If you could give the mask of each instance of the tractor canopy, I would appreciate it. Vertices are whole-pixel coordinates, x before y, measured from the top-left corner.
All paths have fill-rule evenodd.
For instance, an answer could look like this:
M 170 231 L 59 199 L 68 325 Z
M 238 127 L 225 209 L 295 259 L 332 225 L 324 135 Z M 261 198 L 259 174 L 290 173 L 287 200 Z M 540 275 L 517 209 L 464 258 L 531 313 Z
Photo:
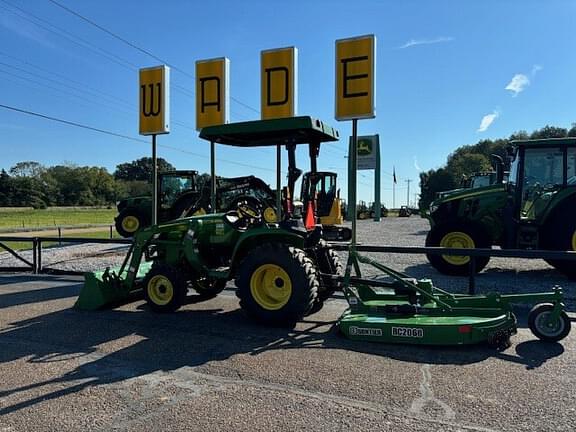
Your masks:
M 320 120 L 307 116 L 296 117 L 253 121 L 226 124 L 206 127 L 201 130 L 200 137 L 209 141 L 221 144 L 243 147 L 269 146 L 289 144 L 299 144 L 329 142 L 338 141 L 340 132 Z

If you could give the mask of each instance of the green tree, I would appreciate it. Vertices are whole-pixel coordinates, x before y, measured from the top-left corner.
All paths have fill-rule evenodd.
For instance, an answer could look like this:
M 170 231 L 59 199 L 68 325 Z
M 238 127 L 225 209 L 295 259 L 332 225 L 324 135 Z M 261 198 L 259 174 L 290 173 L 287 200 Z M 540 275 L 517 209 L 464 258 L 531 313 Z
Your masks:
M 133 181 L 137 180 L 151 182 L 152 174 L 152 158 L 148 157 L 144 157 L 130 162 L 117 165 L 116 170 L 114 173 L 114 177 L 116 180 Z M 166 171 L 175 170 L 174 166 L 162 158 L 157 158 L 158 167 L 158 171 Z

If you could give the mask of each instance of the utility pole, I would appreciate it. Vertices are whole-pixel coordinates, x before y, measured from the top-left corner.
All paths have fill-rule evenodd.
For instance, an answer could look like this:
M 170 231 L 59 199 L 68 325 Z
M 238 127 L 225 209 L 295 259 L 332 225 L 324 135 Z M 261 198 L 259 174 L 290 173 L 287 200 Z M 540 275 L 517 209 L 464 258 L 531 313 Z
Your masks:
M 410 188 L 410 183 L 413 181 L 410 179 L 406 180 L 405 180 L 407 184 L 407 204 L 408 208 L 410 206 L 409 204 Z

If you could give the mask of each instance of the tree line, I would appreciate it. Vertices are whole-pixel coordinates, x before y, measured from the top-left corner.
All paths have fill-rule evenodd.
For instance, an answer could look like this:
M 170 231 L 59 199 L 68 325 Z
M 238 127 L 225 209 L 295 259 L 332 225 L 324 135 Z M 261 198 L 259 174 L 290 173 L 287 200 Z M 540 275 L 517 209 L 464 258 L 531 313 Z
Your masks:
M 427 208 L 438 192 L 454 189 L 459 187 L 463 178 L 479 172 L 492 171 L 491 155 L 495 154 L 503 158 L 506 165 L 508 162 L 506 156 L 506 149 L 512 140 L 527 139 L 534 139 L 576 137 L 576 122 L 570 129 L 552 126 L 546 126 L 531 133 L 521 131 L 514 133 L 507 138 L 493 140 L 487 139 L 479 141 L 475 144 L 458 147 L 454 152 L 448 155 L 446 164 L 439 168 L 420 173 L 420 184 L 421 192 L 419 206 L 422 210 Z
M 48 167 L 34 161 L 19 162 L 8 170 L 2 169 L 0 173 L 0 207 L 24 207 L 45 208 L 49 206 L 110 206 L 120 199 L 127 196 L 150 195 L 151 191 L 152 159 L 146 157 L 130 162 L 119 164 L 114 172 L 110 173 L 103 167 L 78 166 L 73 164 L 67 164 Z M 175 169 L 173 165 L 162 158 L 158 158 L 158 167 L 159 171 Z

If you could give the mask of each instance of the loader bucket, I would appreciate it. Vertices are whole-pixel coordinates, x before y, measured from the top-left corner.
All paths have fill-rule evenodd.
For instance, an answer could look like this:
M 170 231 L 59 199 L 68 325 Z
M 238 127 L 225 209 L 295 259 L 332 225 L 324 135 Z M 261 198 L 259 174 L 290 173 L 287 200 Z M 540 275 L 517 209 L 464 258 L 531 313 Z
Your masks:
M 120 268 L 116 268 L 103 271 L 85 273 L 85 282 L 74 307 L 83 310 L 95 310 L 116 304 L 123 303 L 141 298 L 141 291 L 136 283 L 130 283 L 126 280 L 127 276 L 126 272 L 120 274 Z M 151 267 L 151 263 L 143 262 L 139 267 L 136 280 L 143 278 Z

